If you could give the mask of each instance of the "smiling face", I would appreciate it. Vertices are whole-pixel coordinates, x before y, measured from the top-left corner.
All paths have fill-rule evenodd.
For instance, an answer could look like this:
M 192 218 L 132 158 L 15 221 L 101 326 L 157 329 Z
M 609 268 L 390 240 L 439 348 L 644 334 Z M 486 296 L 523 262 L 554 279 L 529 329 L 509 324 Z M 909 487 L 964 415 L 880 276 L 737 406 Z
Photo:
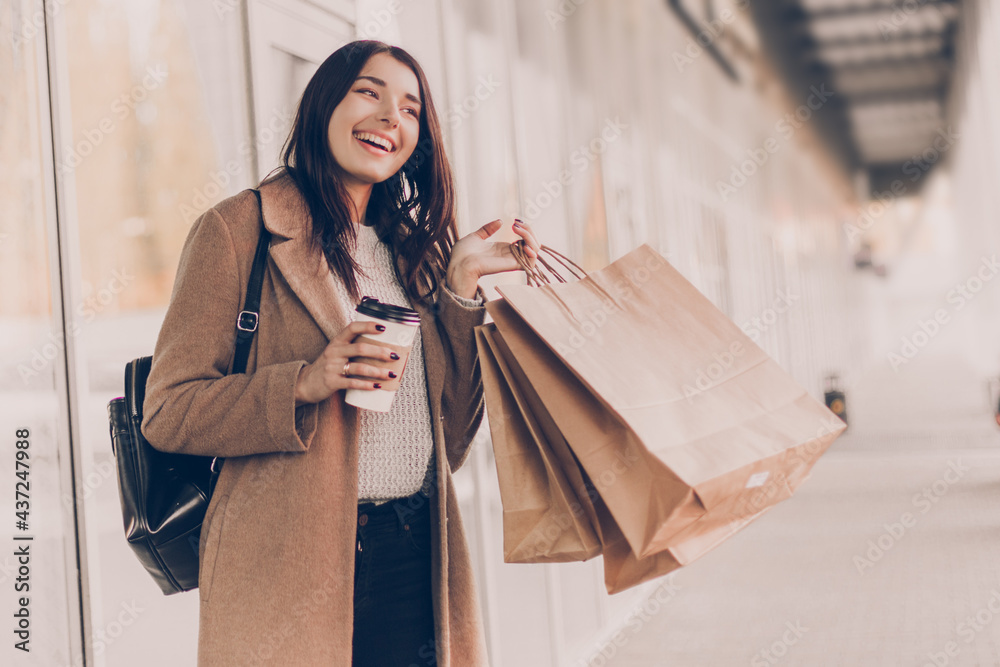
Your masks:
M 384 181 L 398 172 L 412 154 L 418 142 L 421 110 L 420 90 L 417 77 L 409 67 L 386 53 L 379 53 L 370 58 L 330 118 L 328 129 L 328 142 L 331 153 L 344 172 L 344 183 L 350 191 L 369 190 L 373 184 Z

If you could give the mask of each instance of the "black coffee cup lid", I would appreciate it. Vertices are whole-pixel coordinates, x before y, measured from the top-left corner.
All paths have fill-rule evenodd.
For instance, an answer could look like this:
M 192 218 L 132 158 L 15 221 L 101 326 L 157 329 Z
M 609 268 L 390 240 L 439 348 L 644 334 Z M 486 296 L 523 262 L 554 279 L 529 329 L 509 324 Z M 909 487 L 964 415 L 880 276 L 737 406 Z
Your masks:
M 420 317 L 418 311 L 388 303 L 381 303 L 377 298 L 364 296 L 360 304 L 356 307 L 356 311 L 362 314 L 389 321 L 410 325 L 419 325 L 420 321 Z

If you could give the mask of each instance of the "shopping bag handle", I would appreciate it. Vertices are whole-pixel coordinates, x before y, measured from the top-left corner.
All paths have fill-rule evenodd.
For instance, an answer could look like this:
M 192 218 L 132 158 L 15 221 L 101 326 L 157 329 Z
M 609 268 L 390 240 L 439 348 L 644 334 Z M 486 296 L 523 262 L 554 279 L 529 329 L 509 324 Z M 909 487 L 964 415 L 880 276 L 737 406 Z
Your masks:
M 540 263 L 559 282 L 569 282 L 564 278 L 543 258 L 542 253 L 548 253 L 550 257 L 564 266 L 575 278 L 580 279 L 588 276 L 587 272 L 569 258 L 548 246 L 541 245 L 541 251 L 537 256 L 537 261 L 534 267 L 530 266 L 524 247 L 524 239 L 512 244 L 512 253 L 526 275 L 529 285 L 538 287 L 553 282 L 537 267 Z

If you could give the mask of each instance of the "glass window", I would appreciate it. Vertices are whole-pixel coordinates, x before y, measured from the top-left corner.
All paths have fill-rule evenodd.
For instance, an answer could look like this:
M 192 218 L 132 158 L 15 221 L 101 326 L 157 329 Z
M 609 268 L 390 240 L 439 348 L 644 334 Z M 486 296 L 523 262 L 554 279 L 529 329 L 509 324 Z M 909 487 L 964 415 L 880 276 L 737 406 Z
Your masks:
M 74 213 L 79 246 L 67 249 L 66 270 L 71 272 L 70 313 L 75 332 L 81 402 L 79 459 L 85 480 L 77 501 L 86 518 L 87 571 L 94 652 L 97 665 L 175 665 L 196 663 L 199 602 L 198 594 L 164 596 L 125 542 L 106 412 L 107 401 L 122 394 L 125 363 L 152 352 L 174 281 L 179 254 L 192 223 L 205 210 L 253 182 L 244 70 L 241 11 L 223 3 L 147 0 L 80 0 L 63 5 L 54 18 L 63 27 L 57 66 L 65 75 L 63 144 L 56 146 L 59 176 L 69 194 L 65 206 Z
M 0 76 L 5 83 L 0 89 L 0 276 L 0 422 L 0 473 L 4 490 L 4 546 L 0 561 L 0 582 L 4 591 L 0 606 L 8 627 L 4 655 L 20 664 L 69 664 L 71 610 L 78 606 L 75 566 L 75 535 L 71 486 L 59 463 L 67 457 L 65 348 L 58 281 L 53 281 L 56 243 L 50 183 L 44 177 L 51 172 L 44 34 L 40 3 L 18 0 L 0 5 Z

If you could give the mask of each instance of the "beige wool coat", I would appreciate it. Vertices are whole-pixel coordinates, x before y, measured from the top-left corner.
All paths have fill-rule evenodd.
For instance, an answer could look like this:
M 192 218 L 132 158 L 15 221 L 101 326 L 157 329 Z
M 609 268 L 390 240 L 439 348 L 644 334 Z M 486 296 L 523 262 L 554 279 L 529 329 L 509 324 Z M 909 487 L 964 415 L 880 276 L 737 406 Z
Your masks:
M 352 318 L 335 298 L 334 276 L 319 252 L 308 251 L 309 208 L 288 176 L 260 187 L 265 223 L 273 235 L 263 283 L 259 326 L 251 347 L 246 374 L 228 375 L 233 353 L 235 321 L 243 303 L 260 225 L 256 196 L 248 189 L 217 204 L 194 223 L 183 249 L 170 303 L 156 346 L 147 388 L 142 433 L 160 450 L 226 458 L 203 525 L 200 544 L 198 665 L 211 667 L 265 665 L 344 667 L 351 665 L 354 561 L 356 544 L 359 409 L 344 403 L 342 389 L 323 402 L 296 407 L 293 392 L 298 374 Z M 484 634 L 469 551 L 451 475 L 464 463 L 483 416 L 484 404 L 473 327 L 484 322 L 485 306 L 465 307 L 443 288 L 442 276 L 432 309 L 418 305 L 438 479 L 432 494 L 432 578 L 436 639 L 413 656 L 412 664 L 469 667 L 487 664 Z

